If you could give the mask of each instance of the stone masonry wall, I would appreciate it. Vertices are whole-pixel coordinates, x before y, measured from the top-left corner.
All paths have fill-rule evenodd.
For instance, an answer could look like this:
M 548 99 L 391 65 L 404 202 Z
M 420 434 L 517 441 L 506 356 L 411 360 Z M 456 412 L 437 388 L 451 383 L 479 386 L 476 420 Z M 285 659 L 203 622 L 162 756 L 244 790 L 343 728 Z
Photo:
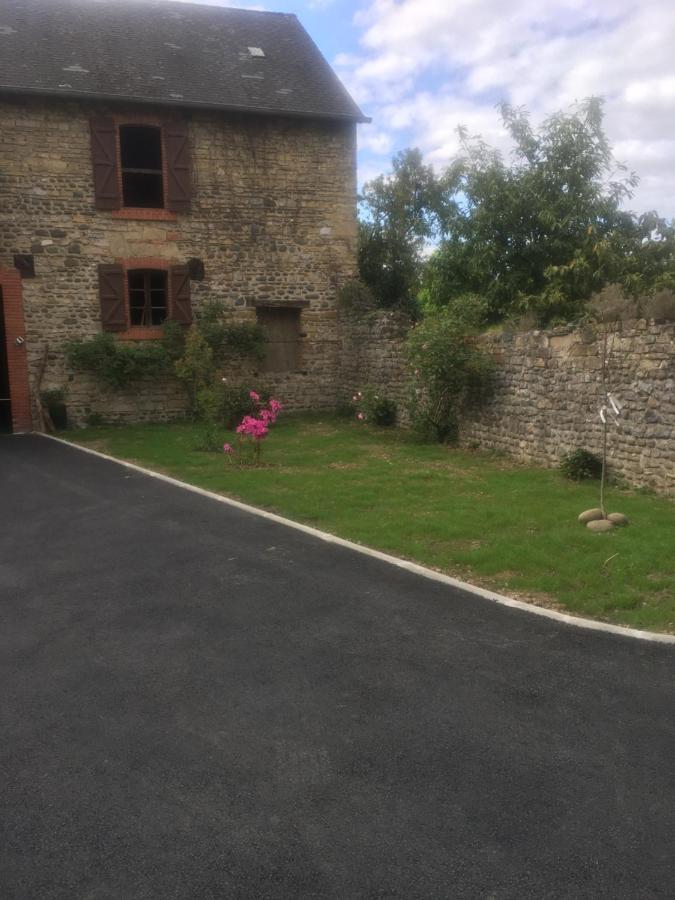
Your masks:
M 356 245 L 355 125 L 207 112 L 184 113 L 189 125 L 192 152 L 193 190 L 191 211 L 166 220 L 128 220 L 94 208 L 89 119 L 92 114 L 139 115 L 138 107 L 24 99 L 0 101 L 0 267 L 12 266 L 14 253 L 34 253 L 36 278 L 22 280 L 30 379 L 33 389 L 46 344 L 50 348 L 42 389 L 66 387 L 69 415 L 80 423 L 92 411 L 119 422 L 170 418 L 185 412 L 184 392 L 171 380 L 145 385 L 137 397 L 102 392 L 94 380 L 67 370 L 62 347 L 67 340 L 92 336 L 101 330 L 97 278 L 97 264 L 151 256 L 180 264 L 194 256 L 204 261 L 205 280 L 191 283 L 194 314 L 206 300 L 221 300 L 238 320 L 255 320 L 255 302 L 309 301 L 301 313 L 302 372 L 261 375 L 258 381 L 272 386 L 289 408 L 320 408 L 334 405 L 337 399 L 338 353 L 336 298 L 339 285 L 354 273 Z
M 599 454 L 602 434 L 598 413 L 602 346 L 601 334 L 591 326 L 577 329 L 569 327 L 543 331 L 483 336 L 485 349 L 496 358 L 495 394 L 487 405 L 466 418 L 461 427 L 462 440 L 543 465 L 558 466 L 562 455 L 581 446 Z M 641 320 L 624 323 L 608 336 L 610 388 L 624 404 L 620 429 L 610 428 L 609 459 L 613 471 L 635 486 L 649 486 L 665 493 L 675 493 L 675 323 L 658 324 Z M 342 381 L 345 394 L 371 383 L 404 408 L 409 390 L 402 353 L 406 322 L 382 311 L 361 317 L 345 317 L 342 329 Z
M 375 388 L 397 403 L 400 419 L 405 419 L 408 391 L 408 377 L 403 352 L 403 342 L 410 326 L 410 319 L 403 314 L 391 311 L 376 310 L 359 315 L 339 311 L 339 326 L 341 341 L 341 378 L 342 399 L 347 399 L 366 386 Z

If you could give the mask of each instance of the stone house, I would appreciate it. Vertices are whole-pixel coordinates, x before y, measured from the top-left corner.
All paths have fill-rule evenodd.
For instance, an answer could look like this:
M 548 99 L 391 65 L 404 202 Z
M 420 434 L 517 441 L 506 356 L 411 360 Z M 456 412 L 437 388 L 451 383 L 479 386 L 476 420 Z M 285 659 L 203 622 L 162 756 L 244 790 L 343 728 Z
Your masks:
M 21 0 L 0 10 L 0 428 L 18 431 L 36 426 L 38 389 L 66 388 L 70 419 L 81 422 L 93 411 L 115 420 L 170 418 L 185 410 L 185 398 L 172 378 L 144 385 L 140 398 L 105 393 L 96 381 L 69 370 L 63 352 L 64 343 L 110 330 L 118 341 L 156 341 L 167 318 L 188 326 L 206 301 L 220 301 L 235 320 L 259 321 L 269 332 L 264 378 L 292 408 L 329 406 L 336 401 L 338 385 L 337 291 L 356 269 L 356 124 L 366 120 L 295 16 L 173 2 L 98 3 L 93 0 Z

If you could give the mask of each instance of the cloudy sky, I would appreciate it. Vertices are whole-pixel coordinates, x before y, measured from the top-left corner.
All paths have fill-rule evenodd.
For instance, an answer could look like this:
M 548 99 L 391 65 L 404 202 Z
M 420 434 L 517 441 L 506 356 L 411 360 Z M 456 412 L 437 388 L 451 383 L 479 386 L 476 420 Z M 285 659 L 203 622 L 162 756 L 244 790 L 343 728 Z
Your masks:
M 606 127 L 616 157 L 642 178 L 630 207 L 638 211 L 656 208 L 663 215 L 675 217 L 675 0 L 385 0 L 270 0 L 250 6 L 296 13 L 373 123 L 360 127 L 359 173 L 361 182 L 387 169 L 393 152 L 409 146 L 420 146 L 428 160 L 441 167 L 457 152 L 456 126 L 460 123 L 509 152 L 495 106 L 501 99 L 529 108 L 535 121 L 592 93 L 606 98 Z M 247 6 L 245 2 L 226 5 Z

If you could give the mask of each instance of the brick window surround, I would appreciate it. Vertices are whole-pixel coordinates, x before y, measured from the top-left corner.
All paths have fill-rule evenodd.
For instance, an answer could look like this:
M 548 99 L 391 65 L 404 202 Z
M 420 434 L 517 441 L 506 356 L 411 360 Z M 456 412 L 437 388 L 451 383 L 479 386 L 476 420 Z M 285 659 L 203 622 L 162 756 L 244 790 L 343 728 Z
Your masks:
M 13 432 L 32 431 L 32 419 L 24 320 L 23 309 L 21 276 L 16 269 L 0 268 L 0 288 L 2 292 L 2 303 L 4 316 Z M 17 338 L 23 338 L 24 342 L 17 345 Z
M 164 202 L 164 208 L 128 207 L 123 206 L 111 212 L 112 218 L 153 221 L 177 221 L 177 214 L 166 208 L 167 204 L 168 167 L 164 131 L 165 120 L 158 117 L 141 113 L 125 115 L 113 115 L 116 137 L 116 160 L 117 178 L 120 197 L 123 195 L 120 137 L 120 127 L 126 125 L 142 125 L 160 128 L 162 153 L 162 171 Z
M 153 257 L 141 257 L 133 258 L 115 259 L 116 264 L 122 266 L 124 273 L 125 308 L 127 313 L 127 320 L 129 320 L 129 301 L 128 272 L 135 269 L 154 270 L 160 270 L 167 273 L 167 308 L 170 312 L 172 303 L 170 269 L 179 261 Z M 152 340 L 161 338 L 163 334 L 162 326 L 129 326 L 125 331 L 117 332 L 116 337 L 121 340 Z

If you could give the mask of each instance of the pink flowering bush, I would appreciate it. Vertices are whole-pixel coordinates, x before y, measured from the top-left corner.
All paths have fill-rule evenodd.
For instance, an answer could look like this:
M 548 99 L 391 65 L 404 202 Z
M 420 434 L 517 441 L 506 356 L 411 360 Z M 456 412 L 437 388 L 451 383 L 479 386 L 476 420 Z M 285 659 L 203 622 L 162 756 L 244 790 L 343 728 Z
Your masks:
M 363 391 L 359 391 L 353 395 L 352 400 L 357 420 L 361 422 L 367 422 L 380 426 L 391 426 L 395 424 L 397 416 L 397 408 L 395 402 L 381 396 L 374 388 L 366 387 Z
M 257 408 L 254 414 L 245 415 L 236 429 L 238 437 L 237 444 L 238 458 L 241 463 L 247 455 L 252 457 L 255 463 L 259 463 L 261 454 L 262 442 L 268 435 L 270 427 L 275 424 L 277 418 L 283 407 L 278 400 L 271 398 L 267 404 L 263 403 L 259 395 L 254 391 L 249 391 L 249 397 Z M 232 458 L 234 454 L 234 448 L 226 442 L 223 446 L 223 452 Z

